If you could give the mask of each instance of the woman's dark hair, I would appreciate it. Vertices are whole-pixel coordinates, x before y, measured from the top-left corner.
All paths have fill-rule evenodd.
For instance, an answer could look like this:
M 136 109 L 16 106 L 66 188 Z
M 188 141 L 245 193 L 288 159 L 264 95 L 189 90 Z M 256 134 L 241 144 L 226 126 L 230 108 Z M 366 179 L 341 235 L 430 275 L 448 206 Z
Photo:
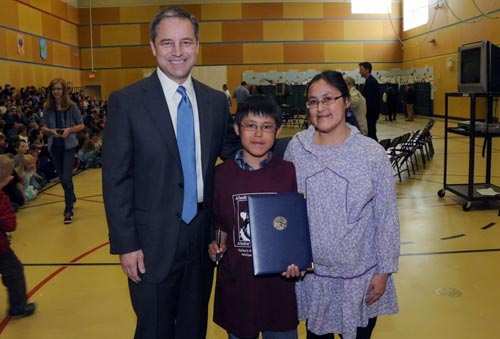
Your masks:
M 318 74 L 313 77 L 307 85 L 305 94 L 307 99 L 309 90 L 311 85 L 319 81 L 319 80 L 323 80 L 333 87 L 340 91 L 343 98 L 350 98 L 349 90 L 347 85 L 343 76 L 341 72 L 330 70 L 325 70 Z M 353 113 L 348 109 L 346 111 L 346 122 L 360 129 L 359 124 Z
M 274 97 L 261 94 L 248 97 L 245 101 L 238 106 L 238 110 L 235 117 L 235 122 L 239 127 L 243 119 L 251 113 L 258 116 L 269 116 L 275 120 L 277 130 L 281 125 L 282 121 L 281 116 L 281 109 L 276 101 Z

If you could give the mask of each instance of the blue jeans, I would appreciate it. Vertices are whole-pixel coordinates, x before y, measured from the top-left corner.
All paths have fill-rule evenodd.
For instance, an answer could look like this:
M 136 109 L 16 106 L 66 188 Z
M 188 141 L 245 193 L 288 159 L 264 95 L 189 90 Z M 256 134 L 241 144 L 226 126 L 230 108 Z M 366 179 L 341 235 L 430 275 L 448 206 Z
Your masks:
M 75 156 L 76 148 L 68 149 L 69 150 L 58 148 L 52 147 L 51 152 L 52 159 L 54 163 L 58 177 L 62 186 L 64 190 L 65 202 L 65 208 L 64 213 L 72 213 L 73 209 L 73 205 L 75 200 L 74 188 L 72 179 L 74 160 Z
M 285 331 L 263 331 L 262 334 L 263 339 L 298 339 L 298 334 L 297 329 L 293 329 L 295 330 Z M 234 335 L 228 332 L 228 338 L 231 339 L 258 339 L 258 336 L 254 338 L 241 338 Z

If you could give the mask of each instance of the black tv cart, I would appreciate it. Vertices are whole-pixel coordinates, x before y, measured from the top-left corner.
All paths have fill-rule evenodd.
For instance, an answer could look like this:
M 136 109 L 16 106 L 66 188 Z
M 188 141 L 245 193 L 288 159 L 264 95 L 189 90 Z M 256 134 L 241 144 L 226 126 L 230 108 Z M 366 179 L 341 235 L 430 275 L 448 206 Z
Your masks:
M 467 200 L 462 207 L 464 211 L 469 211 L 473 201 L 485 201 L 500 200 L 500 194 L 494 195 L 482 195 L 477 192 L 477 189 L 481 189 L 490 188 L 497 192 L 500 192 L 500 187 L 491 183 L 491 168 L 492 146 L 492 139 L 500 136 L 500 132 L 497 128 L 489 130 L 489 126 L 493 125 L 493 102 L 495 97 L 500 97 L 500 93 L 462 93 L 455 92 L 451 93 L 445 93 L 445 126 L 444 149 L 444 169 L 443 188 L 437 193 L 439 197 L 444 197 L 447 190 Z M 448 158 L 448 133 L 469 137 L 469 164 L 468 182 L 459 184 L 447 184 Z M 466 126 L 449 127 L 449 122 L 448 101 L 450 97 L 468 97 L 470 100 L 470 123 Z M 484 182 L 478 183 L 474 181 L 475 157 L 476 138 L 484 138 L 485 146 L 485 152 L 486 170 Z M 476 99 L 481 97 L 487 99 L 487 114 L 481 129 L 476 126 L 478 122 L 476 118 Z

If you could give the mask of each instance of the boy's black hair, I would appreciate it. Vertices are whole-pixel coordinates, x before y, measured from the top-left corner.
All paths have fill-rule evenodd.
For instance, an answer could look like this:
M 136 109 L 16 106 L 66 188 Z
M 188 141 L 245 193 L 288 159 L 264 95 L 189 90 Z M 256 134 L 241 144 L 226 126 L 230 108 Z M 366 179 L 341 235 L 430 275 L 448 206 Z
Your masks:
M 281 109 L 276 101 L 274 97 L 261 94 L 257 95 L 251 96 L 238 106 L 234 121 L 240 127 L 243 119 L 251 113 L 258 116 L 268 116 L 274 119 L 276 124 L 276 129 L 280 128 L 282 122 L 281 113 L 282 115 Z

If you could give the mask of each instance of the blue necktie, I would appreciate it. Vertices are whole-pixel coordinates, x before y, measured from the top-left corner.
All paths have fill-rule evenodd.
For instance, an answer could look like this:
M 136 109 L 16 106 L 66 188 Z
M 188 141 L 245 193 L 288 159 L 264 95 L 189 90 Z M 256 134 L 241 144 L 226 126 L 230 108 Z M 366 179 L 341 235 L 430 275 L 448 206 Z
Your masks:
M 196 169 L 195 146 L 194 120 L 192 107 L 186 92 L 186 90 L 183 86 L 179 86 L 176 91 L 181 94 L 182 98 L 178 106 L 177 119 L 177 140 L 182 166 L 184 181 L 184 193 L 182 215 L 182 220 L 188 225 L 197 214 L 197 180 Z

